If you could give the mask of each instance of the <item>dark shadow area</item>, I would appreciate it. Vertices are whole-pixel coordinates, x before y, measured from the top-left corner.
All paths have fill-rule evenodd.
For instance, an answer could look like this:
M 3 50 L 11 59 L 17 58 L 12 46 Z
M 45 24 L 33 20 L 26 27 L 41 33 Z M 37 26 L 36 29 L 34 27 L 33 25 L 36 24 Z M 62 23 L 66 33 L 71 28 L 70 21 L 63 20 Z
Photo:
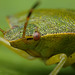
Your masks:
M 23 66 L 12 63 L 4 61 L 1 61 L 0 59 L 0 72 L 1 70 L 0 74 L 1 75 L 3 75 L 3 74 L 1 74 L 1 71 L 3 73 L 4 71 L 4 74 L 5 75 L 5 74 L 12 75 L 10 74 L 14 75 L 12 74 L 17 75 L 48 75 L 51 71 L 46 67 L 41 67 L 37 66 L 39 67 L 35 66 L 31 67 L 27 66 L 29 64 L 27 64 Z
M 28 66 L 28 64 L 23 65 L 25 66 L 21 65 L 20 65 L 16 63 L 15 64 L 13 63 L 7 62 L 9 61 L 0 60 L 0 75 L 7 75 L 5 74 L 10 75 L 48 75 L 52 70 L 55 66 L 56 65 L 52 66 L 44 66 L 40 67 L 39 65 L 37 66 L 33 66 L 35 65 L 31 66 Z M 74 69 L 71 73 L 70 68 L 70 66 L 68 70 L 68 66 L 65 70 L 65 68 L 61 69 L 61 70 L 58 75 L 75 75 Z M 37 65 L 37 64 L 36 63 L 36 65 Z

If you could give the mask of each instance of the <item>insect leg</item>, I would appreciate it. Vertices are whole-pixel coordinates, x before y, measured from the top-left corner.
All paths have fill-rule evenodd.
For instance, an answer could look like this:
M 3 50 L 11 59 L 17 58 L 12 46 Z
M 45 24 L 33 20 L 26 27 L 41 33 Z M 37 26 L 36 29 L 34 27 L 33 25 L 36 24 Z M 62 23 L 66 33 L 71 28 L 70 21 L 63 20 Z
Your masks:
M 67 59 L 67 58 L 66 54 L 58 54 L 51 57 L 51 58 L 48 59 L 46 62 L 47 65 L 51 65 L 52 64 L 58 63 L 57 65 L 54 69 L 49 75 L 57 75 L 57 73 L 60 71 L 61 68 L 62 68 Z M 59 62 L 59 63 L 58 62 Z
M 65 62 L 64 67 L 71 65 L 75 63 L 75 51 L 73 54 L 68 57 L 66 63 Z
M 24 51 L 21 50 L 16 48 L 12 47 L 9 42 L 4 39 L 5 38 L 0 37 L 0 43 L 2 44 L 14 52 L 27 59 L 33 59 L 35 58 L 31 56 Z

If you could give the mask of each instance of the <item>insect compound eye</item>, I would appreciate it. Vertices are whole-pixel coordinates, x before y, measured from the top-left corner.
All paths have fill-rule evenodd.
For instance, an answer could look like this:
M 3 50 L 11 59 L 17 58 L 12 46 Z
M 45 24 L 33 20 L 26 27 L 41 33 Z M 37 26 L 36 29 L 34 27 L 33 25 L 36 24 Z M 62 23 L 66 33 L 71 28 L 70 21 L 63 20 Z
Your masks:
M 41 37 L 39 32 L 35 31 L 35 33 L 33 35 L 33 39 L 36 41 L 40 39 L 40 37 Z

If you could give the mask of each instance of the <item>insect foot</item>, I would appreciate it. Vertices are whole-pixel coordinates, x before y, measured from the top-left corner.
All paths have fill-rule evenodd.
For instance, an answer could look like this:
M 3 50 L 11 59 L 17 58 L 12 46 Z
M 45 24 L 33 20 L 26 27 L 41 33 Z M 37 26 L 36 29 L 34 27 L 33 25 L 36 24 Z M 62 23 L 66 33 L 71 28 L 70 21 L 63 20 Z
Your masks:
M 48 61 L 53 62 L 54 65 L 56 63 L 59 62 L 55 68 L 54 69 L 49 75 L 57 75 L 57 74 L 63 66 L 67 59 L 67 58 L 66 54 L 58 54 L 51 57 L 51 58 L 47 60 L 46 65 L 48 63 L 49 65 Z M 52 63 L 51 62 L 51 64 L 52 64 Z

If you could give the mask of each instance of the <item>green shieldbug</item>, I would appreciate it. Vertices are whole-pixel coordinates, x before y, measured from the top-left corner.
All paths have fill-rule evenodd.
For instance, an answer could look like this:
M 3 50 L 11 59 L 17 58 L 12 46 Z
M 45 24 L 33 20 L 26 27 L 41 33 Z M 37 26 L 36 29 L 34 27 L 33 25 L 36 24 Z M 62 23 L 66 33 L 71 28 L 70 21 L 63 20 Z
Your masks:
M 75 64 L 75 11 L 73 10 L 56 9 L 34 10 L 33 14 L 31 16 L 31 14 L 33 10 L 38 4 L 38 2 L 37 2 L 30 11 L 28 15 L 28 12 L 24 12 L 13 16 L 8 17 L 8 20 L 10 24 L 10 30 L 6 31 L 6 32 L 0 28 L 0 30 L 4 35 L 5 39 L 4 39 L 0 37 L 0 43 L 1 41 L 6 44 L 5 45 L 13 50 L 20 55 L 26 58 L 31 59 L 32 56 L 32 60 L 34 58 L 40 58 L 47 64 L 45 65 L 49 65 L 53 64 L 58 63 L 54 70 L 49 74 L 52 75 L 56 75 L 60 70 L 63 66 L 68 66 L 74 64 Z M 28 54 L 25 53 L 27 52 Z M 27 15 L 27 19 L 26 17 Z M 29 19 L 30 17 L 30 21 Z

